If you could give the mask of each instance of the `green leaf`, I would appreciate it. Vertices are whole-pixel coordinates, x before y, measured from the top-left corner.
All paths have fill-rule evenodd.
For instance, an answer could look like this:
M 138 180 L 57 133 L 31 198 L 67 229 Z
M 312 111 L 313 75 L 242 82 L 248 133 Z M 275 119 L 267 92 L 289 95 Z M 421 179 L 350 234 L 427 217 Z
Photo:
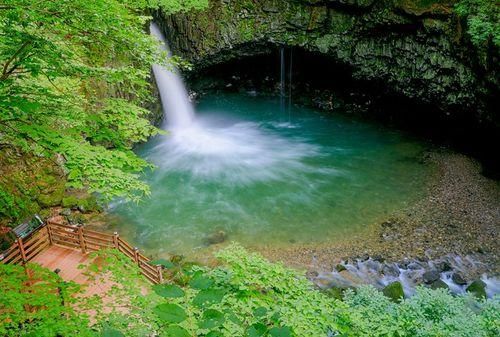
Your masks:
M 179 323 L 185 320 L 187 317 L 185 310 L 183 308 L 176 304 L 164 303 L 166 304 L 161 304 L 156 306 L 153 310 L 158 316 L 161 319 L 167 322 L 172 323 Z
M 161 335 L 161 337 L 191 337 L 191 336 L 188 332 L 188 331 L 181 327 L 177 325 L 172 325 L 168 327 L 167 327 Z
M 269 330 L 269 335 L 272 337 L 291 337 L 292 335 L 291 329 L 288 327 L 275 327 Z
M 210 288 L 213 284 L 215 282 L 209 278 L 205 276 L 204 276 L 202 272 L 198 271 L 189 282 L 189 284 L 193 289 L 197 289 L 201 290 Z
M 174 298 L 183 297 L 185 293 L 184 292 L 179 286 L 175 285 L 154 285 L 152 289 L 156 292 L 155 293 L 165 298 Z
M 252 325 L 251 325 L 246 331 L 245 337 L 259 337 L 264 336 L 264 335 L 267 331 L 267 326 L 261 323 L 256 323 Z
M 224 337 L 224 336 L 221 332 L 217 331 L 213 331 L 209 332 L 206 336 L 207 337 Z
M 221 312 L 217 310 L 211 309 L 207 309 L 203 314 L 203 321 L 200 322 L 199 327 L 203 329 L 209 329 L 217 327 L 223 324 L 225 320 L 224 314 Z
M 164 267 L 165 268 L 170 269 L 175 267 L 175 264 L 168 260 L 164 259 L 156 259 L 152 261 L 151 260 L 150 264 L 155 265 L 160 265 Z
M 253 315 L 256 317 L 261 317 L 266 315 L 267 313 L 267 309 L 264 307 L 258 307 L 260 308 L 256 308 L 253 312 Z
M 216 303 L 220 303 L 221 302 L 223 297 L 224 297 L 224 292 L 223 290 L 215 289 L 205 289 L 207 290 L 202 290 L 197 294 L 193 300 L 193 304 L 199 307 L 204 307 L 209 306 Z
M 121 332 L 115 329 L 105 326 L 102 331 L 101 337 L 125 337 L 125 335 Z

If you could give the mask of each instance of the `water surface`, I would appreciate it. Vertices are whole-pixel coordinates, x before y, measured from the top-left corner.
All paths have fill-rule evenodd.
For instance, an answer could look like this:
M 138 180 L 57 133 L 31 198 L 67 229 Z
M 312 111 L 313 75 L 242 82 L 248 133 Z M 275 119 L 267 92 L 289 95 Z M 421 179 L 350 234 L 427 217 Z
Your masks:
M 173 127 L 168 135 L 157 137 L 138 149 L 139 154 L 158 166 L 143 177 L 151 186 L 152 196 L 139 204 L 116 201 L 110 210 L 115 216 L 115 227 L 127 238 L 150 253 L 173 252 L 187 254 L 208 244 L 207 238 L 221 230 L 229 239 L 250 245 L 278 245 L 322 243 L 343 238 L 364 229 L 368 225 L 383 219 L 421 196 L 431 169 L 423 164 L 420 159 L 425 146 L 397 132 L 376 125 L 347 118 L 337 114 L 329 115 L 308 108 L 296 107 L 281 112 L 279 98 L 258 97 L 242 94 L 214 94 L 203 97 L 196 108 L 196 121 L 188 126 Z

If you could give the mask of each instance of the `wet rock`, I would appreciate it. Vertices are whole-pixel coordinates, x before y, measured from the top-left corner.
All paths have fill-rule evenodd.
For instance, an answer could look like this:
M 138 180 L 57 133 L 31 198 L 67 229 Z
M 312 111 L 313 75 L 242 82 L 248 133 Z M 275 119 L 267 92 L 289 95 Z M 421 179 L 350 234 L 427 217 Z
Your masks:
M 345 266 L 341 264 L 337 264 L 335 267 L 335 269 L 337 272 L 341 272 L 347 270 Z
M 402 298 L 404 298 L 404 293 L 403 288 L 401 282 L 397 281 L 386 286 L 382 291 L 384 295 L 392 300 L 392 301 L 397 302 L 401 301 Z
M 399 277 L 400 273 L 400 271 L 396 264 L 391 264 L 389 265 L 384 265 L 382 269 L 382 273 L 387 276 Z
M 205 238 L 205 242 L 207 245 L 211 245 L 223 243 L 227 238 L 227 233 L 221 230 L 219 231 L 218 231 L 209 235 Z
M 486 290 L 485 292 L 486 284 L 481 280 L 474 280 L 466 289 L 466 291 L 473 294 L 476 298 L 486 298 Z
M 332 287 L 330 288 L 325 290 L 324 293 L 331 297 L 332 297 L 338 300 L 343 300 L 344 294 L 345 291 L 350 288 L 342 287 Z
M 436 264 L 437 269 L 441 272 L 445 272 L 453 270 L 451 264 L 447 261 L 442 261 Z
M 436 270 L 429 270 L 431 271 L 427 271 L 421 276 L 423 277 L 423 281 L 427 284 L 431 284 L 436 281 L 440 278 L 440 273 Z
M 453 273 L 451 278 L 453 282 L 459 285 L 466 285 L 467 283 L 467 282 L 463 276 L 461 274 L 457 273 Z
M 448 285 L 442 280 L 441 279 L 437 279 L 439 280 L 433 282 L 430 286 L 431 289 L 449 289 Z

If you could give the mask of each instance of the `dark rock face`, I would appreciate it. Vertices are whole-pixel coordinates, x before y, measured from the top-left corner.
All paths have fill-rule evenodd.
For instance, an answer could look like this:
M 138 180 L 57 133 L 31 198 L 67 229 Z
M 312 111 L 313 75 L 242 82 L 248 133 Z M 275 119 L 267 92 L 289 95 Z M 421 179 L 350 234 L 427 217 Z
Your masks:
M 298 0 L 294 1 L 276 0 L 212 0 L 208 10 L 171 16 L 156 13 L 156 18 L 166 34 L 172 51 L 194 63 L 194 71 L 213 65 L 244 57 L 268 53 L 278 45 L 299 47 L 311 52 L 326 55 L 339 64 L 350 67 L 353 79 L 372 82 L 390 94 L 395 94 L 437 107 L 443 118 L 460 118 L 469 117 L 474 121 L 490 123 L 497 119 L 488 107 L 488 101 L 498 94 L 498 64 L 494 61 L 498 56 L 498 50 L 494 50 L 485 58 L 479 58 L 474 48 L 464 35 L 462 24 L 453 12 L 453 0 L 435 0 L 425 3 L 406 0 Z

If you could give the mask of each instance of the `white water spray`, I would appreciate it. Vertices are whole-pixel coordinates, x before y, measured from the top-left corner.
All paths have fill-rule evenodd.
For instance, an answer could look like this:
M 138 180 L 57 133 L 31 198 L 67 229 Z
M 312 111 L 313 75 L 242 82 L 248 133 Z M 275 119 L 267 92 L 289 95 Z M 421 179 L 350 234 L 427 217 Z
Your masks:
M 258 123 L 239 121 L 232 122 L 215 118 L 209 119 L 197 119 L 182 80 L 175 69 L 171 70 L 156 64 L 153 69 L 160 94 L 166 122 L 164 126 L 171 133 L 147 155 L 166 174 L 173 172 L 189 172 L 192 176 L 203 179 L 220 179 L 231 184 L 247 184 L 252 182 L 287 179 L 309 169 L 302 161 L 305 157 L 317 156 L 317 148 L 311 144 L 284 139 L 267 130 L 263 130 Z M 162 48 L 167 49 L 167 44 L 158 26 L 152 22 L 150 29 L 152 34 L 162 42 Z M 285 88 L 284 49 L 282 55 L 282 108 L 284 104 Z
M 153 65 L 153 71 L 160 94 L 162 103 L 163 110 L 165 115 L 165 120 L 169 127 L 185 127 L 190 125 L 194 119 L 194 110 L 189 100 L 189 97 L 182 80 L 175 67 L 169 70 L 160 65 Z M 151 23 L 150 28 L 151 34 L 157 38 L 162 42 L 161 48 L 169 53 L 166 42 L 159 28 L 155 23 Z

